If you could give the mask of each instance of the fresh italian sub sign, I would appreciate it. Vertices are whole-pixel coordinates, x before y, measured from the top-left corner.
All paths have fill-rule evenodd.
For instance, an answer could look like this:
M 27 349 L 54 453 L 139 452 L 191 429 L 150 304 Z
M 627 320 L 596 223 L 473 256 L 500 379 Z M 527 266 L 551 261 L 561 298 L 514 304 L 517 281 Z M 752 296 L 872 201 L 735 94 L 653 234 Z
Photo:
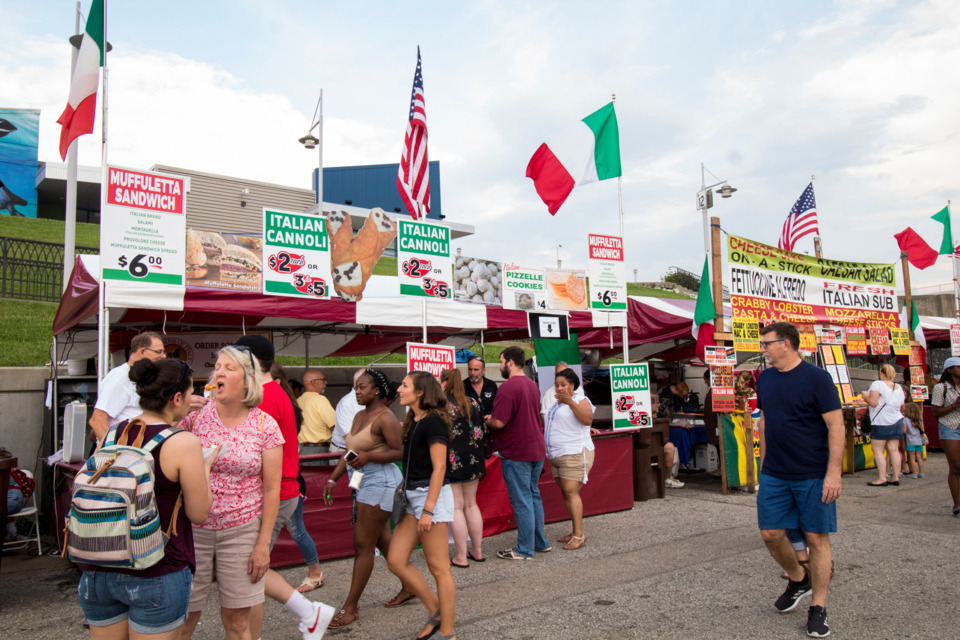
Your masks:
M 732 235 L 728 239 L 729 285 L 734 316 L 755 318 L 762 323 L 776 321 L 844 325 L 897 327 L 900 322 L 897 309 L 895 268 L 892 264 L 857 263 L 820 259 L 790 252 Z

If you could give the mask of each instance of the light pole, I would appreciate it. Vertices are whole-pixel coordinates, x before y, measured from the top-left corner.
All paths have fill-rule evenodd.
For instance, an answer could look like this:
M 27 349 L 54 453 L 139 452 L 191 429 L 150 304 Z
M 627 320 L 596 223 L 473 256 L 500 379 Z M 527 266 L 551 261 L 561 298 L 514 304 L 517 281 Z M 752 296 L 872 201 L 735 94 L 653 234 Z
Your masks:
M 298 141 L 308 150 L 318 148 L 318 164 L 317 193 L 318 215 L 323 216 L 322 206 L 323 196 L 323 152 L 322 139 L 323 135 L 322 112 L 322 88 L 320 94 L 313 118 L 315 118 L 307 134 Z M 317 129 L 318 136 L 312 136 L 314 129 Z
M 697 207 L 701 210 L 703 218 L 704 238 L 705 255 L 710 256 L 711 252 L 710 243 L 710 230 L 708 214 L 708 209 L 713 207 L 713 188 L 723 185 L 717 192 L 724 198 L 730 198 L 737 189 L 729 185 L 726 180 L 721 180 L 711 172 L 701 163 L 701 189 L 697 195 Z M 705 182 L 705 173 L 709 173 L 717 182 L 708 186 Z
M 557 269 L 561 268 L 561 260 L 559 254 L 559 249 L 562 248 L 562 244 L 558 244 L 557 247 L 556 251 L 557 257 Z

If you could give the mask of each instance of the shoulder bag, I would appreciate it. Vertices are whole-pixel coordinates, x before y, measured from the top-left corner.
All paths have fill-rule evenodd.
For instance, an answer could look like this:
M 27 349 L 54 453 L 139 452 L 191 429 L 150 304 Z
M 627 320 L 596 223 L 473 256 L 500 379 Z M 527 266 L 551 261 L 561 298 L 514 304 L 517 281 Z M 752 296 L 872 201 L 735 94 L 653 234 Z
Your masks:
M 860 419 L 859 425 L 861 433 L 869 435 L 872 429 L 872 420 L 870 414 L 870 408 L 869 405 Z M 886 403 L 885 403 L 878 408 L 877 413 L 878 415 Z

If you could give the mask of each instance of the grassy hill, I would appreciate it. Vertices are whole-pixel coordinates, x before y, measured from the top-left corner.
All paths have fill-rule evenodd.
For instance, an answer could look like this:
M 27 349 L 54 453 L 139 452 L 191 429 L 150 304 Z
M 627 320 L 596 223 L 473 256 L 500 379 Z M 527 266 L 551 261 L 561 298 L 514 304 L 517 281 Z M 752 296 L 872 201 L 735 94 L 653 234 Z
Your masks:
M 63 244 L 65 223 L 61 221 L 44 219 L 18 218 L 2 215 L 0 219 L 0 236 Z M 99 225 L 88 223 L 76 223 L 76 245 L 86 247 L 99 247 Z

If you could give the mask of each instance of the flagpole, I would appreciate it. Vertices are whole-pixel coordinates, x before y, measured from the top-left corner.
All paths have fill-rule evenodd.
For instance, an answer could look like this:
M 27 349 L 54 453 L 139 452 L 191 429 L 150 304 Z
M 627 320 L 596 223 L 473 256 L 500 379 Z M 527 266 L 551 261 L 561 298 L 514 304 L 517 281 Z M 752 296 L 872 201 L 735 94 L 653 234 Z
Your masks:
M 911 290 L 908 257 L 907 252 L 901 252 L 901 259 L 902 271 L 904 282 L 904 302 L 906 310 L 907 320 L 906 327 L 909 333 L 910 341 L 914 340 L 914 334 L 911 327 L 912 307 L 912 295 Z
M 67 162 L 67 180 L 65 198 L 65 214 L 63 270 L 62 285 L 62 292 L 65 292 L 69 284 L 69 277 L 72 271 L 76 250 L 76 211 L 77 189 L 77 142 L 75 138 L 68 147 Z M 71 82 L 75 72 L 79 51 L 78 47 L 71 46 Z M 81 8 L 79 0 L 76 4 L 75 21 L 75 35 L 80 34 Z
M 622 170 L 621 174 L 618 178 L 618 192 L 619 214 L 619 228 L 621 241 L 625 246 L 624 225 L 624 217 L 622 187 Z M 629 362 L 628 326 L 621 327 L 622 334 L 623 360 L 624 364 L 630 363 Z M 616 98 L 616 94 L 612 93 L 612 101 L 615 105 Z M 629 295 L 627 301 L 627 313 L 629 313 Z
M 956 315 L 959 320 L 960 318 L 960 269 L 958 269 L 958 259 L 956 247 L 955 246 L 952 255 L 951 253 L 952 260 L 954 280 Z M 951 238 L 952 236 L 952 219 L 950 215 L 951 200 L 947 200 L 947 204 L 948 220 L 951 226 Z
M 816 258 L 820 259 L 823 257 L 822 244 L 822 238 L 819 234 L 819 224 L 818 227 L 818 235 L 814 236 L 814 245 Z M 815 181 L 815 176 L 811 173 L 811 189 L 813 194 L 814 200 L 817 204 L 817 214 L 819 218 L 819 203 L 816 198 Z
M 103 63 L 103 95 L 101 104 L 102 114 L 101 173 L 100 196 L 100 211 L 104 211 L 106 199 L 108 180 L 107 172 L 108 150 L 107 142 L 108 138 L 108 61 L 107 32 L 108 28 L 107 17 L 108 0 L 103 0 L 103 47 L 102 51 Z M 100 302 L 100 330 L 98 336 L 100 341 L 98 363 L 98 385 L 110 369 L 110 356 L 109 341 L 110 323 L 109 310 L 106 306 L 106 282 L 102 276 L 104 264 L 101 264 Z

